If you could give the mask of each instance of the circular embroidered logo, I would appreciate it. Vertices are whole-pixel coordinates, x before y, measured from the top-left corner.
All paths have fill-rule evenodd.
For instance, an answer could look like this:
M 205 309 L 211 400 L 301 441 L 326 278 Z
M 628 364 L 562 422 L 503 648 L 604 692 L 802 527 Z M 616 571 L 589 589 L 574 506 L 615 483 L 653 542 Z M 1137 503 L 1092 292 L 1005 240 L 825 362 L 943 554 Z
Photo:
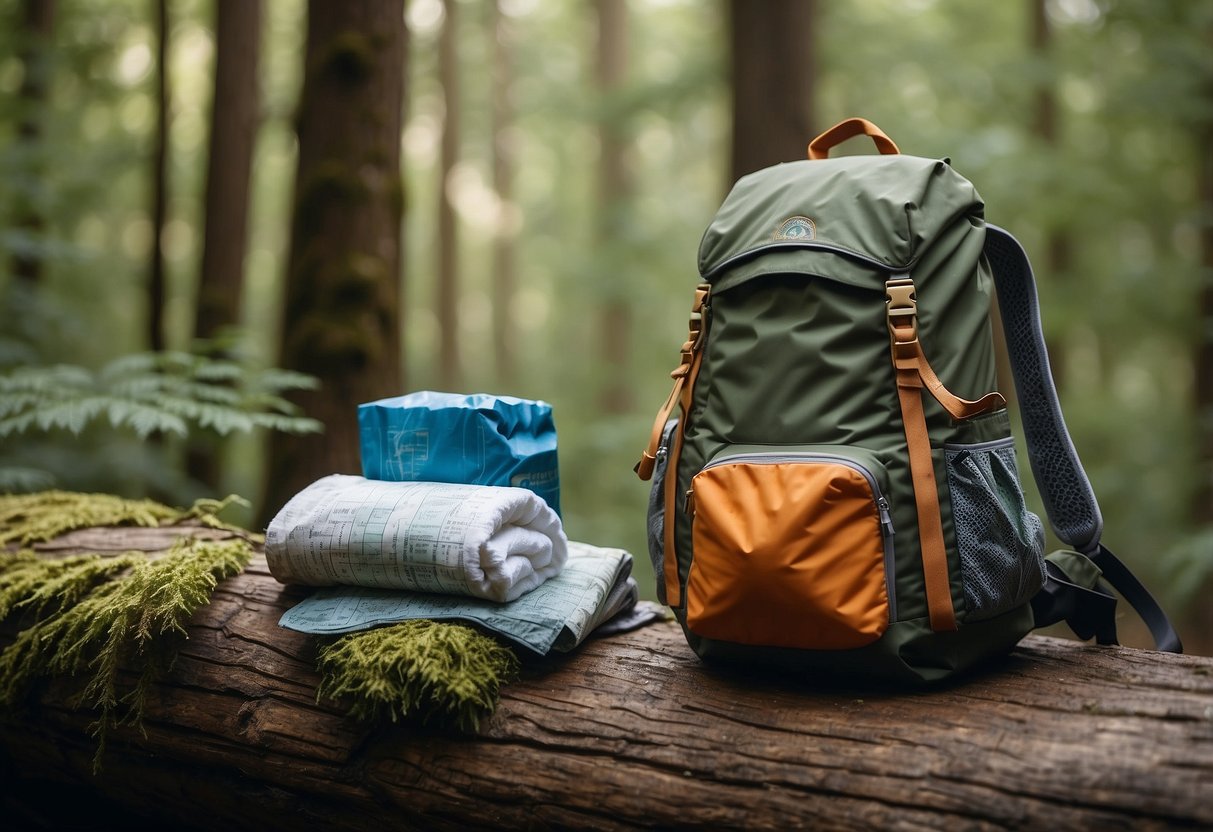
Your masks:
M 783 221 L 773 235 L 772 240 L 809 241 L 815 239 L 816 232 L 814 220 L 803 216 L 793 216 Z

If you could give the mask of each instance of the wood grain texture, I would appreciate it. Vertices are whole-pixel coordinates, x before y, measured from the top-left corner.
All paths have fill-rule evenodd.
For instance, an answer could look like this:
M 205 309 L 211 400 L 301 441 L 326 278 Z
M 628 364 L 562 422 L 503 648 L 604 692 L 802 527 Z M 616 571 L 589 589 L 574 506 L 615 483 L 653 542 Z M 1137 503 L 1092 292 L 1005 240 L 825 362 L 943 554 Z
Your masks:
M 71 709 L 72 684 L 53 681 L 28 709 L 0 718 L 0 772 L 6 813 L 29 827 L 132 818 L 190 828 L 275 829 L 302 824 L 325 829 L 628 828 L 636 826 L 777 829 L 804 827 L 922 829 L 957 828 L 1136 829 L 1213 826 L 1213 660 L 1028 637 L 1005 664 L 946 688 L 908 693 L 838 687 L 823 679 L 791 679 L 717 670 L 699 663 L 673 623 L 588 642 L 573 656 L 528 662 L 521 680 L 506 688 L 498 711 L 473 737 L 410 724 L 357 725 L 332 703 L 315 702 L 314 639 L 276 627 L 277 618 L 304 595 L 274 582 L 260 556 L 246 573 L 221 584 L 211 605 L 194 617 L 182 656 L 149 700 L 144 734 L 125 726 L 112 734 L 99 776 L 91 774 L 90 714 Z M 165 540 L 142 530 L 94 532 L 73 539 L 92 543 L 109 533 L 161 549 Z

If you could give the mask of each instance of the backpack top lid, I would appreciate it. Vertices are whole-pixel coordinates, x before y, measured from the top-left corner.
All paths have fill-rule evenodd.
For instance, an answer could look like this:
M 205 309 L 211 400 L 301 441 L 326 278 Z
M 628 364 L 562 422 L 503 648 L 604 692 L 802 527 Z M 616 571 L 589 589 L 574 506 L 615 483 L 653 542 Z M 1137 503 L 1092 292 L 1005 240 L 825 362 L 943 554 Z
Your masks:
M 903 155 L 879 155 L 808 160 L 779 164 L 739 178 L 701 239 L 698 262 L 700 274 L 719 292 L 759 274 L 795 272 L 825 273 L 842 282 L 865 288 L 881 287 L 890 272 L 907 272 L 938 235 L 962 218 L 978 228 L 984 226 L 983 202 L 970 182 L 951 168 L 947 161 Z

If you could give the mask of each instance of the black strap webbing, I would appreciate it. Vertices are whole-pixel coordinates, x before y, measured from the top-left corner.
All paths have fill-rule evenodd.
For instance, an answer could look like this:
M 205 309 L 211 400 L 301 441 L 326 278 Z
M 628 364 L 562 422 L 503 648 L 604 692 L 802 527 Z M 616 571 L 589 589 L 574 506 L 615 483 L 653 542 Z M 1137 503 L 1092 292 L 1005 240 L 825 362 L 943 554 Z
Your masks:
M 1031 265 L 1023 248 L 1011 234 L 997 226 L 987 225 L 984 252 L 993 274 L 1026 439 L 1029 461 L 1052 527 L 1061 540 L 1088 556 L 1102 571 L 1105 579 L 1124 597 L 1147 624 L 1159 651 L 1183 652 L 1179 638 L 1164 612 L 1132 572 L 1100 542 L 1103 523 L 1098 503 L 1066 428 L 1052 377 L 1039 314 L 1039 305 Z M 1082 639 L 1095 636 L 1099 643 L 1116 643 L 1113 597 L 1096 589 L 1087 589 L 1068 582 L 1056 567 L 1049 572 L 1045 588 L 1032 605 L 1041 625 L 1065 619 Z

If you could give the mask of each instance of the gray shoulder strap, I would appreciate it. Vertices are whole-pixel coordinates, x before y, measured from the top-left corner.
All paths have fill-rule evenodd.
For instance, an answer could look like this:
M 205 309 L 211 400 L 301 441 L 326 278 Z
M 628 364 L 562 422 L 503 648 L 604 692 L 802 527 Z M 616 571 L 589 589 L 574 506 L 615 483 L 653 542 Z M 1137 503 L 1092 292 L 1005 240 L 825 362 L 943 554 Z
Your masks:
M 1051 373 L 1040 321 L 1038 300 L 1032 270 L 1024 249 L 1012 235 L 999 227 L 987 224 L 984 252 L 993 274 L 1010 357 L 1031 467 L 1053 529 L 1061 540 L 1081 552 L 1090 553 L 1098 549 L 1103 523 L 1098 503 L 1066 428 Z

